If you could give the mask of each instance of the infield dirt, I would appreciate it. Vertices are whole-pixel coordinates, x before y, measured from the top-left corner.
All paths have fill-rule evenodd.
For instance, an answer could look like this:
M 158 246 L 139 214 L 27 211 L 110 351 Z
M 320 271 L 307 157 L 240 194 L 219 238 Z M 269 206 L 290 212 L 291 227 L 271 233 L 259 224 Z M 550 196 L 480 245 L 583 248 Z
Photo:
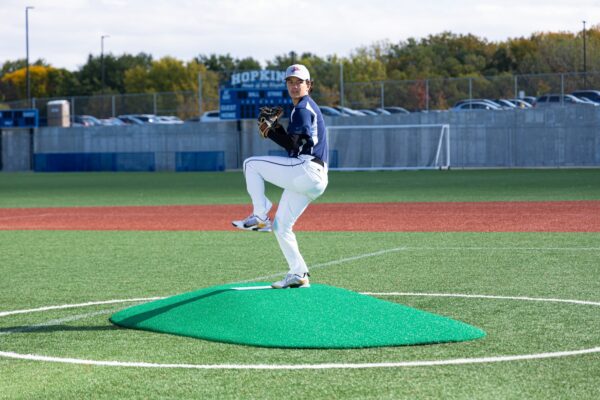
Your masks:
M 600 232 L 600 201 L 557 201 L 553 202 L 425 202 L 403 203 L 318 203 L 310 205 L 297 223 L 295 230 L 300 231 L 414 232 Z M 0 230 L 120 230 L 219 231 L 234 230 L 230 221 L 246 217 L 252 212 L 249 205 L 200 205 L 196 206 L 148 206 L 45 208 L 0 208 Z

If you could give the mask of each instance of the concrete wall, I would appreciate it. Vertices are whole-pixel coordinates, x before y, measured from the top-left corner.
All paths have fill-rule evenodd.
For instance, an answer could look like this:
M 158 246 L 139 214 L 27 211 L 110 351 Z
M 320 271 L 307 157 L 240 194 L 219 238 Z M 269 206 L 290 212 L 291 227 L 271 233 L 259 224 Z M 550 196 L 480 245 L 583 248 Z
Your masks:
M 32 136 L 32 130 L 28 128 L 12 128 L 10 129 L 4 129 L 0 130 L 0 170 L 7 172 L 26 171 L 31 170 L 31 158 Z
M 435 112 L 373 117 L 326 118 L 327 126 L 413 124 L 449 124 L 451 132 L 451 166 L 456 167 L 538 167 L 600 166 L 600 107 L 570 106 L 541 109 L 501 111 Z M 37 129 L 33 147 L 36 170 L 44 170 L 42 164 L 57 157 L 71 157 L 71 165 L 81 161 L 81 155 L 114 156 L 111 162 L 115 170 L 147 170 L 166 171 L 185 170 L 185 163 L 191 163 L 189 170 L 211 170 L 212 163 L 219 163 L 215 169 L 239 169 L 243 160 L 249 156 L 280 153 L 281 149 L 269 140 L 264 140 L 257 135 L 255 122 L 248 120 L 210 123 L 190 123 L 178 125 L 158 125 L 115 127 L 64 128 L 50 127 Z M 340 168 L 373 167 L 423 166 L 431 162 L 437 145 L 440 128 L 428 129 L 423 128 L 388 130 L 368 127 L 346 131 L 330 129 L 331 166 Z M 29 170 L 31 158 L 26 130 L 2 130 L 2 158 L 4 171 Z M 86 159 L 92 169 L 99 161 Z
M 450 147 L 451 163 L 453 167 L 541 167 L 600 166 L 600 107 L 578 106 L 569 106 L 524 110 L 444 112 L 416 113 L 408 115 L 336 119 L 336 123 L 365 125 L 370 123 L 383 124 L 449 124 L 451 133 Z M 438 135 L 424 129 L 416 129 L 403 134 L 404 130 L 395 131 L 395 136 L 404 137 L 405 142 L 382 141 L 382 131 L 373 130 L 364 132 L 368 139 L 353 137 L 346 141 L 345 156 L 341 158 L 339 167 L 349 167 L 344 160 L 350 158 L 355 165 L 388 163 L 396 156 L 395 162 L 400 164 L 407 161 L 415 163 L 408 158 L 426 155 L 428 150 L 436 146 L 433 142 Z M 340 149 L 343 141 L 333 136 L 332 147 Z M 410 144 L 410 133 L 419 135 L 417 143 Z M 350 142 L 356 143 L 352 150 Z M 383 158 L 378 162 L 377 157 Z

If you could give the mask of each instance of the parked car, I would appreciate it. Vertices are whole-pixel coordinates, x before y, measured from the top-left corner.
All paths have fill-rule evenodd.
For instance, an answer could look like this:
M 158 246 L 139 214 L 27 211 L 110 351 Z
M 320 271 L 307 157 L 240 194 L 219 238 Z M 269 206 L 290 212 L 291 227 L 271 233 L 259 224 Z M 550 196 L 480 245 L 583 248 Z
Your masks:
M 532 96 L 525 96 L 519 99 L 522 100 L 526 102 L 532 106 L 534 105 L 537 99 L 536 97 Z
M 119 115 L 117 118 L 121 120 L 124 124 L 129 125 L 142 125 L 146 124 L 144 122 L 133 115 Z
M 159 119 L 156 115 L 152 114 L 131 114 L 127 115 L 121 115 L 117 117 L 127 124 L 143 125 L 148 124 L 156 124 L 160 123 Z
M 393 106 L 389 106 L 387 107 L 383 107 L 384 110 L 389 112 L 391 114 L 409 114 L 410 112 L 404 108 L 403 107 Z
M 136 114 L 135 117 L 143 122 L 147 124 L 154 124 L 159 123 L 159 119 L 156 115 L 152 114 Z
M 186 122 L 214 122 L 221 121 L 220 115 L 220 111 L 218 110 L 211 110 L 204 112 L 201 116 L 197 116 L 190 118 L 186 119 L 185 123 Z
M 600 91 L 596 90 L 578 90 L 571 93 L 571 94 L 579 98 L 586 98 L 597 103 L 600 103 Z
M 93 116 L 89 115 L 74 115 L 72 121 L 72 126 L 81 126 L 85 127 L 94 126 L 99 126 L 103 125 L 101 121 L 97 118 Z
M 492 106 L 493 107 L 498 107 L 502 109 L 502 105 L 501 105 L 496 102 L 489 99 L 464 99 L 460 100 L 454 104 L 453 108 L 455 108 L 463 104 L 470 103 L 482 103 L 480 102 L 486 103 Z
M 532 108 L 532 105 L 528 102 L 522 99 L 506 99 L 509 101 L 513 103 L 518 108 L 525 109 Z
M 372 110 L 378 114 L 381 115 L 391 115 L 392 113 L 382 108 L 373 108 Z
M 489 102 L 478 100 L 474 100 L 467 102 L 462 102 L 455 106 L 451 108 L 451 111 L 458 111 L 481 110 L 490 110 L 499 111 L 504 109 L 501 106 L 493 103 L 494 102 Z
M 359 111 L 365 114 L 366 115 L 371 116 L 375 116 L 379 115 L 378 113 L 372 110 L 368 109 L 360 109 L 356 110 Z
M 340 116 L 347 116 L 338 110 L 332 107 L 326 106 L 319 106 L 320 109 L 323 116 L 337 117 Z
M 507 99 L 495 99 L 494 102 L 498 104 L 504 108 L 510 109 L 514 109 L 517 108 L 516 104 Z
M 220 114 L 220 110 L 211 110 L 203 113 L 203 114 L 200 118 L 201 123 L 202 122 L 214 122 L 221 121 Z
M 333 107 L 344 115 L 349 116 L 364 116 L 367 115 L 357 110 L 352 109 L 347 107 L 337 106 Z
M 590 99 L 585 97 L 581 97 L 575 96 L 576 97 L 580 100 L 590 105 L 596 106 L 600 106 L 600 103 L 593 101 Z
M 555 106 L 580 104 L 583 105 L 590 105 L 590 104 L 581 100 L 575 96 L 568 94 L 564 95 L 556 94 L 549 94 L 538 97 L 534 106 L 537 107 Z
M 156 123 L 165 124 L 182 124 L 183 122 L 181 119 L 175 116 L 158 116 L 157 118 L 158 122 Z
M 120 119 L 115 117 L 110 117 L 112 118 L 102 119 L 101 121 L 104 126 L 123 126 L 127 124 Z

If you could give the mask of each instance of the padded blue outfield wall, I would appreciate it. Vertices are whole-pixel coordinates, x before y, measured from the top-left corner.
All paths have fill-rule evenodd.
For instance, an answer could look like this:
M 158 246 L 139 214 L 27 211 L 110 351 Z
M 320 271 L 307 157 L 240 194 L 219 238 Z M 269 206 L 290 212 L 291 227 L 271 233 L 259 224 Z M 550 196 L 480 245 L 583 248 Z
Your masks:
M 227 160 L 226 147 L 236 148 L 237 140 L 228 142 L 227 138 L 232 136 L 222 132 L 223 127 L 206 132 L 197 129 L 201 124 L 187 124 L 178 126 L 142 126 L 108 127 L 40 128 L 36 133 L 34 148 L 34 170 L 41 172 L 78 171 L 224 171 L 228 162 L 237 164 L 237 160 Z
M 360 126 L 360 129 L 331 129 L 329 133 L 330 153 L 330 168 L 381 168 L 428 165 L 434 156 L 439 140 L 440 128 L 381 129 L 376 125 L 401 125 L 450 124 L 450 140 L 451 168 L 600 167 L 600 107 L 569 106 L 527 110 L 444 112 L 414 113 L 406 115 L 325 118 L 328 126 Z M 245 158 L 256 155 L 283 154 L 277 145 L 258 136 L 255 120 L 179 124 L 117 127 L 36 128 L 33 136 L 25 129 L 2 129 L 1 163 L 4 171 L 29 170 L 31 163 L 35 171 L 217 171 L 240 169 Z M 32 163 L 22 161 L 31 159 Z
M 34 170 L 37 172 L 74 172 L 107 171 L 113 172 L 120 171 L 155 171 L 154 153 L 49 153 L 38 153 L 34 155 Z
M 38 153 L 34 155 L 34 171 L 39 172 L 151 172 L 156 171 L 155 153 L 150 152 L 143 153 Z M 176 160 L 176 171 L 224 171 L 224 152 L 178 152 L 175 154 Z
M 176 152 L 176 164 L 175 169 L 177 172 L 196 171 L 225 171 L 224 155 L 223 151 L 219 152 L 213 151 L 215 152 Z

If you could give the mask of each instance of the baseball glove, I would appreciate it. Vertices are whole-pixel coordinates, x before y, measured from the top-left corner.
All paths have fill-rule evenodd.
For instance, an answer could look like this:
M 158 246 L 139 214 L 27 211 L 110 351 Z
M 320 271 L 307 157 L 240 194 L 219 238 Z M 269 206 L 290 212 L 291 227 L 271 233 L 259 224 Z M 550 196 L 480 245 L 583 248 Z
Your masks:
M 260 108 L 260 112 L 258 118 L 258 126 L 260 135 L 264 138 L 266 138 L 270 130 L 275 128 L 279 124 L 278 120 L 284 112 L 282 107 L 278 106 L 272 108 L 264 106 Z

